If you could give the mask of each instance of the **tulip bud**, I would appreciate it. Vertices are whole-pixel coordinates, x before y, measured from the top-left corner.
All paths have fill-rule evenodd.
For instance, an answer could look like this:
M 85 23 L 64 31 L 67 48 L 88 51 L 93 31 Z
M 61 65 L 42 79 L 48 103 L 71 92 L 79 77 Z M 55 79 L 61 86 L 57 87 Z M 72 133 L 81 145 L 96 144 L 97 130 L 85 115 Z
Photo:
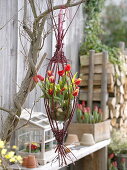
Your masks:
M 49 81 L 50 83 L 54 83 L 55 81 L 54 76 L 50 76 L 52 77 L 49 77 Z
M 77 79 L 75 79 L 74 84 L 79 85 L 80 84 L 82 80 L 79 78 Z
M 53 95 L 53 89 L 49 89 L 48 92 L 49 95 Z
M 79 89 L 77 89 L 73 91 L 72 95 L 76 97 L 77 95 L 78 97 Z
M 59 76 L 63 76 L 65 71 L 63 70 L 59 71 L 58 72 Z
M 66 71 L 64 72 L 69 71 L 71 70 L 71 68 L 70 64 L 67 64 L 64 69 Z
M 52 71 L 48 70 L 50 71 L 47 72 L 48 76 L 52 76 Z
M 42 75 L 37 75 L 37 79 L 38 77 L 40 81 L 44 81 L 44 77 L 40 76 Z
M 34 76 L 33 79 L 35 83 L 39 83 L 37 82 L 39 81 L 37 76 Z

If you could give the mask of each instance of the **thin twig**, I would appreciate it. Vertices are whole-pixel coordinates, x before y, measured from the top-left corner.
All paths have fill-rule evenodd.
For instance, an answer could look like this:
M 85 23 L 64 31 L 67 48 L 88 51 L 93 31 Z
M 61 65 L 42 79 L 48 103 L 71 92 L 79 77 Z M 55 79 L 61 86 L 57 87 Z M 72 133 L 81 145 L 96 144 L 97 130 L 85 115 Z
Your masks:
M 39 22 L 44 16 L 48 14 L 53 10 L 55 10 L 63 8 L 65 9 L 69 7 L 73 7 L 78 5 L 86 1 L 87 0 L 80 0 L 79 2 L 71 3 L 70 4 L 66 3 L 62 5 L 59 5 L 55 6 L 52 8 L 46 10 L 41 14 L 37 17 L 36 22 Z
M 0 107 L 0 110 L 4 111 L 10 114 L 12 114 L 10 110 L 6 109 L 7 108 Z
M 29 27 L 28 27 L 26 23 L 28 22 L 26 22 L 27 14 L 27 4 L 26 0 L 24 0 L 24 10 L 23 23 L 23 28 L 27 33 L 32 40 L 33 38 L 33 33 Z
M 37 18 L 36 8 L 35 7 L 34 0 L 29 0 L 30 5 L 33 13 L 34 18 Z

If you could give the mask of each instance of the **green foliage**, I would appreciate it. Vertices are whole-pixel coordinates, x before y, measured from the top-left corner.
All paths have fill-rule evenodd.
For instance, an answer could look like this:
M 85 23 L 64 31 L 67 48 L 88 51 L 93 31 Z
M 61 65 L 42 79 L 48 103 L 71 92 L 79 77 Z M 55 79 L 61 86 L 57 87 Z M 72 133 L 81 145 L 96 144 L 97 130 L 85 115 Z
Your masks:
M 106 16 L 102 17 L 102 22 L 105 32 L 105 34 L 103 34 L 102 39 L 103 43 L 104 43 L 110 46 L 111 47 L 118 46 L 118 42 L 120 41 L 124 41 L 126 45 L 127 43 L 127 37 L 126 39 L 127 33 L 127 13 L 126 6 L 121 6 L 111 5 L 106 7 L 105 15 Z
M 127 154 L 127 141 L 125 137 L 123 137 L 123 135 L 120 131 L 114 130 L 112 132 L 111 144 L 110 142 L 109 148 L 110 152 L 112 152 L 116 154 L 120 154 L 119 153 L 123 154 Z
M 104 0 L 91 0 L 87 1 L 84 8 L 85 12 L 87 15 L 86 23 L 84 32 L 85 36 L 85 40 L 83 44 L 81 46 L 80 51 L 80 55 L 84 55 L 84 54 L 88 55 L 89 51 L 89 50 L 93 49 L 96 52 L 108 51 L 109 53 L 109 59 L 112 63 L 120 65 L 121 63 L 119 59 L 119 52 L 118 48 L 113 48 L 106 46 L 108 45 L 102 44 L 102 42 L 100 36 L 103 32 L 101 25 L 101 22 L 100 17 L 101 11 L 104 5 Z

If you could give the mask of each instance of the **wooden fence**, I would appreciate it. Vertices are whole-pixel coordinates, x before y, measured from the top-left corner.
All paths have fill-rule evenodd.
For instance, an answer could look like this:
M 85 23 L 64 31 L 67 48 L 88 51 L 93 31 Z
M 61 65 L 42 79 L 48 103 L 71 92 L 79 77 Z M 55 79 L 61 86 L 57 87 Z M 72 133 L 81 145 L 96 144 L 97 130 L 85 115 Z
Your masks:
M 7 107 L 9 108 L 12 102 L 13 97 L 20 87 L 21 82 L 25 75 L 27 68 L 27 58 L 25 57 L 27 54 L 29 46 L 29 43 L 25 37 L 27 36 L 23 32 L 22 28 L 23 10 L 24 6 L 23 5 L 23 0 L 0 0 L 0 19 L 1 17 L 0 24 L 0 78 L 1 76 L 0 85 L 0 106 Z M 81 39 L 82 27 L 82 9 L 81 6 L 67 34 L 64 41 L 65 47 L 65 54 L 71 59 L 73 64 L 72 68 L 74 72 L 77 71 L 78 55 L 79 43 Z M 40 54 L 41 56 L 46 51 L 49 59 L 53 55 L 55 44 L 54 35 L 50 34 L 47 38 L 43 49 Z M 24 107 L 32 107 L 34 101 L 42 94 L 38 89 L 34 89 L 28 97 Z M 67 18 L 68 18 L 64 25 L 67 26 L 76 11 L 77 7 L 69 9 Z M 44 10 L 46 4 L 41 3 L 46 1 L 35 0 L 39 10 Z M 36 104 L 35 109 L 37 111 L 43 111 L 43 106 L 42 101 Z M 29 7 L 27 17 L 30 25 L 32 19 L 32 13 Z M 46 62 L 45 60 L 42 67 L 39 72 L 44 75 L 45 68 Z M 45 28 L 47 30 L 50 25 L 47 21 Z M 57 3 L 64 2 L 62 0 Z M 5 111 L 4 114 L 5 116 Z

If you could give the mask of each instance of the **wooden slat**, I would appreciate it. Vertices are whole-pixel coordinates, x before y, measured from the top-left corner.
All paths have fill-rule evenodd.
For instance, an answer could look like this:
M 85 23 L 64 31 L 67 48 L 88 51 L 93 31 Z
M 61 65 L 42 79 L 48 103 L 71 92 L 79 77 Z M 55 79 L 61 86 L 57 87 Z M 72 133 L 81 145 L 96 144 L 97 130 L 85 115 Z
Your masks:
M 110 73 L 114 75 L 115 73 L 114 67 L 113 64 L 109 64 L 111 63 L 107 64 L 107 73 Z M 89 72 L 89 70 L 88 66 L 82 66 L 84 67 L 80 67 L 80 74 L 83 74 L 81 75 L 85 74 L 84 75 L 90 73 Z M 95 65 L 94 70 L 94 74 L 97 74 L 102 73 L 102 65 Z
M 93 82 L 94 68 L 94 55 L 95 51 L 93 50 L 90 51 L 89 62 L 89 73 L 88 88 L 88 99 L 87 100 L 88 104 L 87 102 L 88 108 L 89 106 L 91 111 L 92 109 L 92 105 L 93 91 Z
M 101 88 L 101 107 L 103 114 L 103 120 L 107 119 L 106 118 L 105 116 L 106 112 L 106 104 L 107 100 L 106 96 L 107 92 L 107 68 L 106 68 L 108 57 L 108 52 L 103 52 L 103 60 L 102 69 L 102 73 Z
M 88 66 L 89 64 L 89 56 L 85 55 L 81 56 L 80 57 L 80 63 L 81 67 L 84 66 Z M 102 53 L 95 53 L 94 56 L 96 59 L 94 62 L 95 65 L 101 65 L 102 63 Z M 108 60 L 108 62 L 109 62 L 109 61 Z
M 82 89 L 79 94 L 79 100 L 83 101 L 87 101 L 88 92 L 83 91 L 85 92 L 83 92 Z M 93 96 L 92 101 L 101 101 L 101 93 L 99 92 L 100 93 L 96 92 L 93 92 Z M 108 92 L 106 95 L 106 100 L 108 100 Z
M 101 80 L 102 74 L 94 74 L 93 81 L 93 85 L 101 85 Z M 80 85 L 81 86 L 88 86 L 88 75 L 82 75 L 81 73 L 80 77 L 82 80 L 82 81 Z M 107 80 L 108 88 L 110 86 L 114 86 L 113 75 L 109 73 L 107 75 Z

